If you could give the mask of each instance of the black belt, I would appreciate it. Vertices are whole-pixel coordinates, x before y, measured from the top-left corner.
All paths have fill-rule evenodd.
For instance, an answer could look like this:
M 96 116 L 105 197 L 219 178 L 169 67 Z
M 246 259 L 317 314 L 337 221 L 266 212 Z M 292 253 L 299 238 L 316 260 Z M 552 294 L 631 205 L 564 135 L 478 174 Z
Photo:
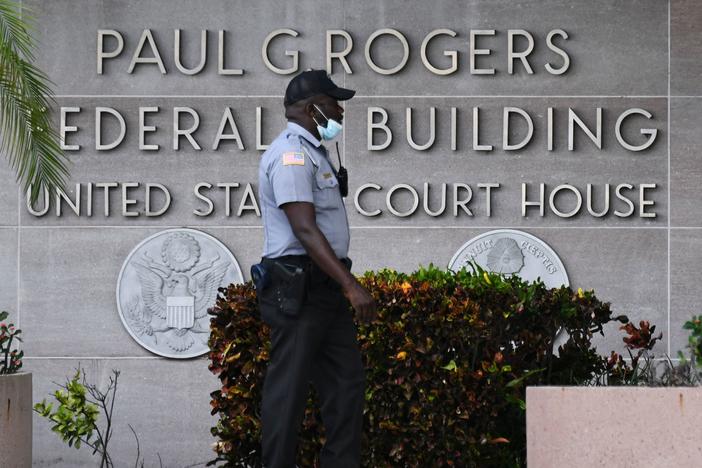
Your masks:
M 303 268 L 307 267 L 313 263 L 311 259 L 308 255 L 285 255 L 287 256 L 273 257 L 275 258 L 267 257 L 262 257 L 261 263 L 265 265 L 275 263 L 273 262 L 287 263 L 298 266 Z
M 287 255 L 273 258 L 267 257 L 262 257 L 261 264 L 266 265 L 275 262 L 287 263 L 301 268 L 313 274 L 318 273 L 324 273 L 308 255 Z M 351 258 L 345 257 L 339 259 L 349 271 L 352 263 Z
M 287 255 L 273 258 L 263 257 L 260 264 L 268 267 L 274 263 L 281 263 L 289 267 L 292 266 L 300 268 L 306 273 L 312 284 L 326 283 L 339 286 L 329 275 L 320 268 L 317 265 L 308 255 Z M 353 262 L 347 257 L 339 259 L 349 271 Z

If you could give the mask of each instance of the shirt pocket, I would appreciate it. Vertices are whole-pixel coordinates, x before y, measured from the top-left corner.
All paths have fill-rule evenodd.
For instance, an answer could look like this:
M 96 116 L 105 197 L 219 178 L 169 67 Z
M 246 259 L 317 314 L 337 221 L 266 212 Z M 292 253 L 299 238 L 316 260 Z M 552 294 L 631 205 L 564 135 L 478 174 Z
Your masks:
M 338 181 L 333 173 L 319 170 L 315 176 L 315 189 L 313 194 L 316 208 L 321 209 L 328 209 L 337 207 L 338 203 L 337 196 L 339 192 Z

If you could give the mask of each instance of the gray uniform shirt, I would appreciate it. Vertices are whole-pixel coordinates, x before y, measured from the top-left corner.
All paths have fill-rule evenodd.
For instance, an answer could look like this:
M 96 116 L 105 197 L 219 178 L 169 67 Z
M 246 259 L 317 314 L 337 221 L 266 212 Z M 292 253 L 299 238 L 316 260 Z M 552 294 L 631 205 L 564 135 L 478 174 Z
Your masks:
M 296 238 L 281 205 L 291 202 L 309 202 L 314 204 L 316 220 L 318 226 L 339 258 L 347 257 L 349 244 L 349 231 L 346 211 L 339 189 L 335 172 L 329 160 L 326 148 L 309 132 L 295 123 L 289 122 L 286 129 L 274 140 L 262 156 L 259 168 L 259 194 L 264 230 L 264 241 L 263 256 L 273 258 L 288 255 L 303 255 L 307 252 Z

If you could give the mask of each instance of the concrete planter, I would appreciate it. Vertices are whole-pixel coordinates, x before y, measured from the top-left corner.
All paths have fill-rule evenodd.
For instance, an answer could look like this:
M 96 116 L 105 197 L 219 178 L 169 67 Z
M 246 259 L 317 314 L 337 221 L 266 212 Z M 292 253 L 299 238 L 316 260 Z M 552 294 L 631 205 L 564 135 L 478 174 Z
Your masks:
M 661 388 L 627 387 L 528 387 L 527 392 L 527 463 L 530 468 L 581 468 L 599 466 L 621 468 L 645 466 L 658 467 L 695 468 L 702 466 L 702 388 L 675 387 Z
M 8 375 L 0 375 L 0 466 L 18 468 L 31 467 L 32 463 L 32 373 L 20 373 Z

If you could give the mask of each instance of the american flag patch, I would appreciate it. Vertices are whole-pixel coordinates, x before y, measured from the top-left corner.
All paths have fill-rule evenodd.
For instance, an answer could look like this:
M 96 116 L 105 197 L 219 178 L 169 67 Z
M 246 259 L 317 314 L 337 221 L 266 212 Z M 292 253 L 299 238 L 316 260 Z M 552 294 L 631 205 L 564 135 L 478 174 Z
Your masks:
M 305 163 L 304 154 L 301 152 L 287 152 L 283 154 L 283 165 L 304 165 Z

